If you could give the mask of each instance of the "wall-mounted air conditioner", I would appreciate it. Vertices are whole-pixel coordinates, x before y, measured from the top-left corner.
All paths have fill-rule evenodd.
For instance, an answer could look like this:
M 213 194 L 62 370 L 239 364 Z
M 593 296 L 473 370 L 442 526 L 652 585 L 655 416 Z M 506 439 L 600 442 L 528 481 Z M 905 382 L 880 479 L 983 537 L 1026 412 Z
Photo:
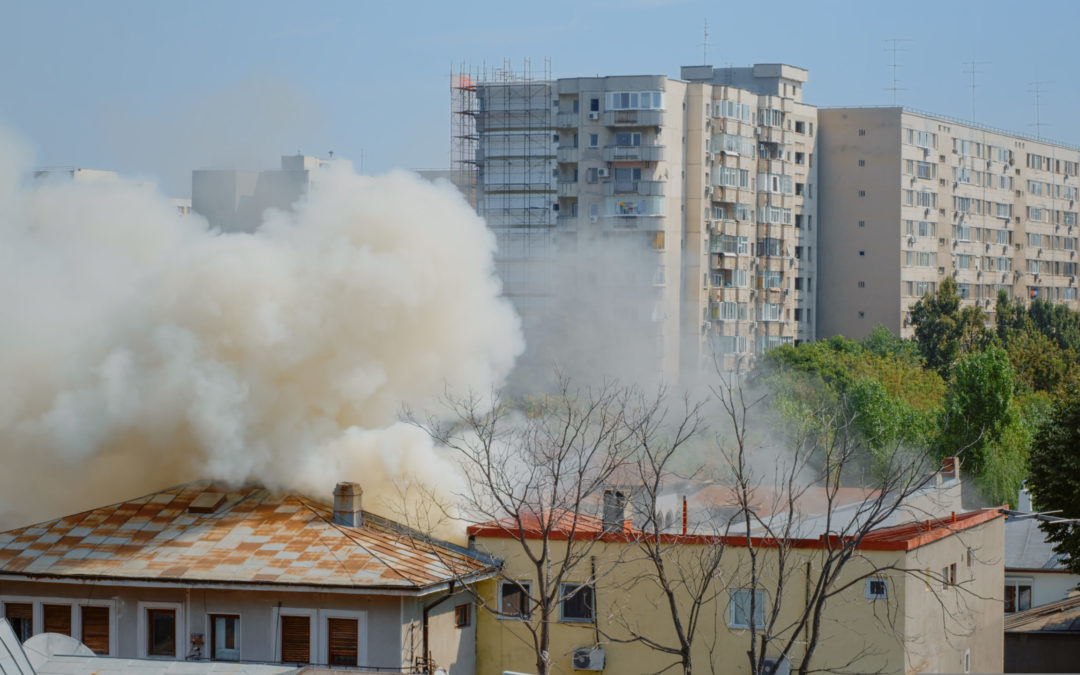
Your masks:
M 601 648 L 593 648 L 588 647 L 575 649 L 573 653 L 572 666 L 574 670 L 593 671 L 600 671 L 604 669 L 604 650 Z
M 610 178 L 610 169 L 606 168 L 598 168 L 597 174 L 599 178 Z
M 588 112 L 588 119 L 591 120 L 598 120 L 600 116 L 600 113 L 596 111 L 592 111 Z

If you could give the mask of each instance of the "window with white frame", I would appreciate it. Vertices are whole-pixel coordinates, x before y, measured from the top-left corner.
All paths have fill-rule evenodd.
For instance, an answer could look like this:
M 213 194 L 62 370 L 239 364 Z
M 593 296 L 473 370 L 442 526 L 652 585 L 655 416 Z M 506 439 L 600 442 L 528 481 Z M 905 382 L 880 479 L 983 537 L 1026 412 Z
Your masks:
M 642 91 L 640 92 L 607 92 L 606 97 L 607 110 L 634 110 L 663 109 L 664 99 L 663 91 Z
M 1031 608 L 1032 604 L 1032 578 L 1006 577 L 1005 582 L 1005 595 L 1004 610 L 1007 614 L 1026 610 Z
M 865 579 L 865 597 L 868 599 L 887 599 L 888 595 L 888 586 L 887 579 L 883 577 L 873 577 Z
M 140 657 L 182 659 L 185 655 L 180 627 L 184 625 L 183 612 L 183 605 L 179 603 L 149 602 L 138 602 L 138 652 Z
M 782 305 L 778 303 L 762 303 L 759 308 L 759 312 L 758 321 L 778 321 L 781 319 L 782 311 Z
M 560 620 L 567 622 L 590 622 L 594 620 L 595 613 L 594 606 L 594 590 L 592 585 L 584 584 L 565 583 L 560 585 Z
M 1035 222 L 1046 222 L 1046 210 L 1039 207 L 1029 206 L 1027 209 L 1028 220 Z
M 642 138 L 640 132 L 620 132 L 615 134 L 615 146 L 632 147 L 637 147 L 641 145 Z
M 765 624 L 765 594 L 763 590 L 740 589 L 734 589 L 730 591 L 729 614 L 729 626 L 733 628 L 748 629 L 752 626 L 756 628 L 763 628 Z
M 783 283 L 782 272 L 778 270 L 763 270 L 758 273 L 758 280 L 759 288 L 781 288 Z

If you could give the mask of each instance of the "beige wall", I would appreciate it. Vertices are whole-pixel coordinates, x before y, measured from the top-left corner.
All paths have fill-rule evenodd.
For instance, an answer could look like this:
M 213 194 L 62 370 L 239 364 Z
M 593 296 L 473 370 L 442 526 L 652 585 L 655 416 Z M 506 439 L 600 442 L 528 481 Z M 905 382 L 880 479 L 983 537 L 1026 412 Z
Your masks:
M 812 667 L 843 667 L 852 672 L 958 672 L 964 649 L 971 649 L 973 672 L 1001 671 L 1002 616 L 1001 609 L 1003 522 L 1001 518 L 906 553 L 901 551 L 865 552 L 853 559 L 834 588 L 843 589 L 829 601 Z M 596 625 L 557 622 L 553 625 L 551 651 L 555 673 L 571 673 L 570 660 L 573 649 L 595 645 L 599 628 L 608 672 L 659 672 L 676 659 L 639 643 L 619 644 L 615 640 L 628 638 L 635 632 L 667 644 L 676 644 L 667 605 L 659 587 L 649 580 L 654 573 L 637 549 L 617 544 L 599 544 L 593 551 L 598 576 Z M 706 604 L 693 650 L 699 672 L 711 661 L 729 673 L 747 673 L 748 630 L 730 628 L 730 590 L 748 585 L 750 560 L 746 548 L 729 548 L 722 565 L 722 584 L 714 601 Z M 522 622 L 481 612 L 478 625 L 477 674 L 496 675 L 504 670 L 535 672 L 535 658 Z M 959 587 L 927 589 L 923 581 L 898 571 L 888 571 L 889 599 L 867 599 L 865 581 L 857 578 L 877 568 L 935 570 L 953 561 L 964 566 L 969 545 L 976 551 L 976 565 L 961 570 Z M 783 575 L 784 589 L 776 626 L 788 625 L 802 610 L 806 595 L 806 565 L 815 581 L 821 567 L 821 551 L 814 549 L 793 550 Z M 521 580 L 531 579 L 517 543 L 501 539 L 480 539 L 476 548 L 505 559 L 508 573 Z M 758 564 L 769 603 L 780 584 L 775 553 L 763 550 Z M 669 565 L 691 570 L 702 549 L 684 545 L 672 551 Z M 497 599 L 497 583 L 492 581 L 480 585 L 481 593 L 493 606 Z M 798 641 L 789 657 L 796 668 L 804 655 Z M 570 580 L 583 581 L 588 577 L 588 558 Z

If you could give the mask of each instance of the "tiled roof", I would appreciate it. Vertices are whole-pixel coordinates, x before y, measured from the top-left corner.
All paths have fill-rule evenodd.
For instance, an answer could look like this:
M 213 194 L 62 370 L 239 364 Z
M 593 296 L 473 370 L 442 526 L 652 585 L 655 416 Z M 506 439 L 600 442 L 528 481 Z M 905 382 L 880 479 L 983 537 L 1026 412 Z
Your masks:
M 42 523 L 0 533 L 0 578 L 6 575 L 64 577 L 93 580 L 131 580 L 179 583 L 254 584 L 327 587 L 331 589 L 385 589 L 389 591 L 416 591 L 460 577 L 486 573 L 490 565 L 460 547 L 422 539 L 398 524 L 365 512 L 363 526 L 355 528 L 334 524 L 332 508 L 296 495 L 275 493 L 260 487 L 234 487 L 202 481 L 168 489 L 151 495 Z

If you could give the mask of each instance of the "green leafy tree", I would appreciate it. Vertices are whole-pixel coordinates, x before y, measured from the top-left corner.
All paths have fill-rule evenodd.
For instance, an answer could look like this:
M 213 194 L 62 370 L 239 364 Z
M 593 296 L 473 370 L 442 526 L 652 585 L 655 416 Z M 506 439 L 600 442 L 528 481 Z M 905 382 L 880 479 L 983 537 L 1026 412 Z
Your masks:
M 1030 460 L 1030 486 L 1036 507 L 1040 510 L 1062 510 L 1060 515 L 1070 518 L 1080 518 L 1080 391 L 1072 387 L 1067 395 L 1058 399 L 1052 411 L 1048 423 L 1041 426 L 1033 441 Z M 1047 539 L 1055 544 L 1055 551 L 1065 556 L 1067 566 L 1074 574 L 1080 574 L 1080 528 L 1075 524 L 1043 524 Z
M 925 359 L 927 367 L 934 369 L 944 377 L 948 376 L 958 359 L 965 353 L 981 350 L 993 343 L 994 336 L 986 327 L 987 317 L 980 307 L 974 306 L 960 308 L 961 301 L 956 282 L 952 277 L 947 277 L 940 284 L 935 294 L 927 294 L 912 307 L 911 317 L 918 346 Z

